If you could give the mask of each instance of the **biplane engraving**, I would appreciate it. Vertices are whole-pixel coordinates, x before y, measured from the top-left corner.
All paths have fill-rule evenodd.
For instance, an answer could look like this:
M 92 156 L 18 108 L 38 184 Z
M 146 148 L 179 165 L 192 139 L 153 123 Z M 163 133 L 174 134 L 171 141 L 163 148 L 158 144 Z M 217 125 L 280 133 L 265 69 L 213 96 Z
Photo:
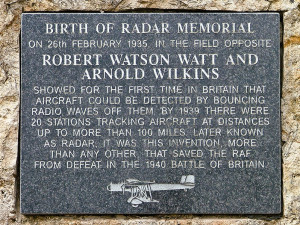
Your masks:
M 138 207 L 140 204 L 153 202 L 157 203 L 160 201 L 152 199 L 152 192 L 155 191 L 181 190 L 186 191 L 195 187 L 195 179 L 194 175 L 181 176 L 180 183 L 176 184 L 162 183 L 155 183 L 155 181 L 140 181 L 136 179 L 127 179 L 123 182 L 117 183 L 111 183 L 107 186 L 107 190 L 111 192 L 122 192 L 124 195 L 126 191 L 131 193 L 130 198 L 126 201 L 134 207 Z

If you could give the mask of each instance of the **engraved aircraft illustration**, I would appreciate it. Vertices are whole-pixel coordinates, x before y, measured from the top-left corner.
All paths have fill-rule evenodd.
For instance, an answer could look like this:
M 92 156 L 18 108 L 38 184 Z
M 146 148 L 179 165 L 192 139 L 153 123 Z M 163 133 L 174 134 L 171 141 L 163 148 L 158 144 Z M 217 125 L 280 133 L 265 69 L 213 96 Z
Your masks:
M 121 192 L 125 195 L 125 192 L 131 192 L 131 197 L 126 201 L 134 207 L 138 207 L 141 203 L 157 202 L 156 203 L 160 201 L 152 199 L 152 192 L 155 191 L 181 190 L 186 191 L 195 187 L 195 179 L 194 175 L 188 175 L 186 176 L 182 176 L 180 183 L 176 184 L 162 183 L 157 183 L 149 181 L 140 181 L 136 179 L 128 179 L 123 182 L 119 183 L 111 183 L 107 186 L 107 190 L 113 192 Z

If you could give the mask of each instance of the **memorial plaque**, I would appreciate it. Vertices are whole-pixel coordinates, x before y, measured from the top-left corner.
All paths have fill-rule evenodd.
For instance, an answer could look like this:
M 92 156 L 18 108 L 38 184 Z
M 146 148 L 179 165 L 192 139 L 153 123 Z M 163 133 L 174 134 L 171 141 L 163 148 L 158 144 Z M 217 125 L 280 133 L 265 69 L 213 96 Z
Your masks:
M 281 212 L 281 159 L 280 100 L 280 18 L 278 13 L 179 13 L 166 14 L 34 13 L 26 13 L 22 15 L 21 52 L 21 213 L 26 214 L 276 214 Z

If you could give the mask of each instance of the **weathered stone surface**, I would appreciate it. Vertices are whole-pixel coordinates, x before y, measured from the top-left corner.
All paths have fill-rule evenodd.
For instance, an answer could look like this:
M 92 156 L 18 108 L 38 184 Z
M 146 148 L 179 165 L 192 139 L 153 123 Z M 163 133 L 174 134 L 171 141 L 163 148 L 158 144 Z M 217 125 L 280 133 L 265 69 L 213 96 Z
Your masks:
M 7 224 L 137 224 L 300 224 L 300 199 L 299 194 L 300 170 L 299 161 L 300 143 L 299 98 L 300 94 L 299 81 L 300 71 L 299 67 L 300 43 L 299 39 L 300 29 L 300 19 L 299 0 L 290 0 L 256 1 L 252 0 L 238 1 L 234 0 L 218 1 L 177 1 L 173 0 L 165 1 L 121 1 L 110 0 L 106 1 L 88 0 L 83 1 L 77 0 L 27 0 L 2 0 L 0 6 L 0 113 L 0 224 Z M 248 11 L 263 11 L 267 10 L 283 12 L 284 32 L 284 60 L 282 98 L 282 138 L 284 142 L 283 150 L 283 191 L 284 211 L 282 217 L 266 217 L 254 216 L 247 218 L 225 216 L 213 217 L 181 216 L 147 217 L 132 217 L 128 216 L 104 217 L 87 216 L 83 217 L 68 216 L 54 217 L 31 217 L 19 216 L 18 207 L 16 182 L 18 134 L 19 80 L 19 46 L 20 12 L 25 11 L 55 11 L 66 10 L 119 11 L 138 10 L 138 9 L 150 11 L 157 9 L 174 9 Z
M 299 155 L 300 149 L 300 91 L 300 45 L 300 10 L 295 9 L 284 13 L 284 35 L 283 39 L 284 49 L 283 63 L 284 65 L 283 69 L 282 104 L 282 138 L 285 143 L 282 150 L 283 162 L 283 197 L 285 204 L 283 216 L 283 221 L 288 224 L 295 224 L 299 223 L 300 197 L 300 175 Z M 293 220 L 290 218 L 296 218 Z

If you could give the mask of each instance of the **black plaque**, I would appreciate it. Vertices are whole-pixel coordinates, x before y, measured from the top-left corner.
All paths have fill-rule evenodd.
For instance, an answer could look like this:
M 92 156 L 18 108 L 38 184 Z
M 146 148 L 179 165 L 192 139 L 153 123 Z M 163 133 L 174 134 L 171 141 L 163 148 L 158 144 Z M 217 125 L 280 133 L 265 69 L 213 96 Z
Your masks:
M 21 54 L 21 212 L 27 214 L 276 214 L 281 212 L 281 149 L 280 126 L 280 48 L 279 13 L 207 13 L 145 14 L 55 13 L 51 14 L 37 13 L 26 13 L 22 15 Z

